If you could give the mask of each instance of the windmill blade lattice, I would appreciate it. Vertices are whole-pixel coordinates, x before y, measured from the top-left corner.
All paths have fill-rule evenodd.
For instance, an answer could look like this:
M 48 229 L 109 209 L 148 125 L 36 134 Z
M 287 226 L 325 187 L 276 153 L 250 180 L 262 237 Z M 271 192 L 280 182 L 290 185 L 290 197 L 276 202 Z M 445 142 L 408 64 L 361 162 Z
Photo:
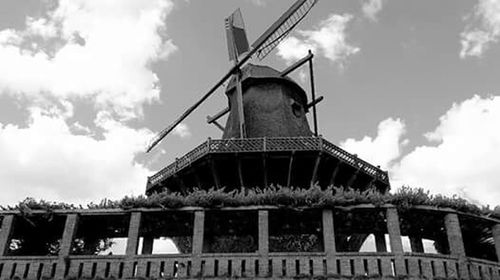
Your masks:
M 295 27 L 308 13 L 317 2 L 319 0 L 302 0 L 298 1 L 286 12 L 269 28 L 268 32 L 265 32 L 251 47 L 257 48 L 256 55 L 259 60 L 263 60 L 270 52 L 276 48 L 281 41 L 292 31 Z M 269 36 L 269 32 L 273 32 Z

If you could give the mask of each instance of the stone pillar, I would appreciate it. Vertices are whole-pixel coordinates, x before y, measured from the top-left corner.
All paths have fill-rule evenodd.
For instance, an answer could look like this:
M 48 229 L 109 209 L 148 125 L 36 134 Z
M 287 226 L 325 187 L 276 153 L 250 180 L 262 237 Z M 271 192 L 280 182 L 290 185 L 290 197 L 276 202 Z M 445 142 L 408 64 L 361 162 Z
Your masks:
M 469 272 L 467 266 L 465 249 L 462 236 L 458 215 L 455 213 L 447 213 L 444 218 L 444 223 L 446 230 L 449 248 L 450 250 L 450 255 L 458 259 L 459 263 L 459 267 L 460 279 L 469 279 Z
M 379 252 L 387 252 L 387 246 L 386 242 L 385 235 L 384 233 L 376 233 L 375 235 L 375 239 L 376 251 Z
M 142 213 L 140 212 L 132 212 L 130 218 L 128 232 L 127 244 L 126 249 L 126 255 L 130 256 L 133 255 L 137 255 L 138 246 L 139 240 L 139 233 Z
M 79 215 L 75 213 L 73 214 L 68 214 L 66 217 L 65 225 L 60 247 L 59 254 L 59 258 L 56 271 L 55 279 L 64 279 L 68 275 L 65 275 L 69 269 L 71 262 L 69 258 L 68 258 L 71 253 L 72 244 L 77 232 L 79 220 Z
M 205 211 L 195 211 L 194 214 L 193 240 L 192 253 L 192 265 L 193 275 L 196 277 L 201 276 L 201 257 L 203 250 L 204 229 Z
M 403 256 L 404 255 L 401 237 L 400 228 L 399 217 L 396 208 L 387 208 L 386 212 L 387 228 L 389 236 L 391 248 L 391 252 L 395 255 L 395 275 L 405 275 L 406 273 Z
M 268 276 L 269 272 L 269 267 L 268 263 L 269 259 L 268 255 L 269 253 L 269 226 L 268 222 L 269 218 L 269 214 L 268 210 L 258 210 L 258 236 L 259 244 L 258 242 L 259 250 L 259 277 L 264 277 Z
M 327 262 L 327 274 L 336 274 L 337 272 L 335 256 L 336 252 L 335 235 L 333 215 L 333 211 L 330 209 L 324 209 L 322 213 L 323 236 L 324 248 L 326 256 Z
M 7 216 L 3 216 L 3 218 L 0 230 L 0 256 L 5 256 L 9 247 L 10 244 L 9 244 L 13 230 L 14 215 L 5 215 Z
M 498 262 L 500 263 L 500 224 L 495 224 L 492 228 L 492 233 L 495 244 L 496 251 L 497 257 Z

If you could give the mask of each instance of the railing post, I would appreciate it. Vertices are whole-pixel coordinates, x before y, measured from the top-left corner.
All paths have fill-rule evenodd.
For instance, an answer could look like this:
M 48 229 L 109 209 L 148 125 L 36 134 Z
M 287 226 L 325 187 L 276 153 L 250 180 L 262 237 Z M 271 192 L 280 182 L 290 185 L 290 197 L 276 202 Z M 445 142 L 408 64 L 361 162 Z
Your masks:
M 210 152 L 211 148 L 211 139 L 209 136 L 206 143 L 207 143 L 207 152 Z
M 59 258 L 56 272 L 55 279 L 63 279 L 68 275 L 66 275 L 69 270 L 69 265 L 70 267 L 71 262 L 68 258 L 71 253 L 72 245 L 74 239 L 76 235 L 79 221 L 79 215 L 75 213 L 73 214 L 67 214 L 66 218 L 63 235 L 62 237 L 60 250 L 59 251 Z
M 335 235 L 334 224 L 333 211 L 330 209 L 324 209 L 322 212 L 323 237 L 324 246 L 327 262 L 327 274 L 336 274 L 337 271 L 335 257 L 336 252 Z
M 130 218 L 128 231 L 128 235 L 126 249 L 126 255 L 129 256 L 137 255 L 138 246 L 139 240 L 139 233 L 142 213 L 140 212 L 132 212 Z
M 193 275 L 196 277 L 201 276 L 201 257 L 203 250 L 204 227 L 205 213 L 204 211 L 195 211 L 194 214 L 193 240 L 192 253 L 192 263 Z
M 267 150 L 267 146 L 266 137 L 263 137 L 263 151 L 266 152 Z
M 492 228 L 492 233 L 495 244 L 497 259 L 497 260 L 500 264 L 500 224 L 495 224 Z
M 258 238 L 259 244 L 258 242 L 259 256 L 259 277 L 264 277 L 268 276 L 269 270 L 268 263 L 269 255 L 268 257 L 269 251 L 269 214 L 268 210 L 258 210 Z
M 5 215 L 7 216 L 3 216 L 3 218 L 0 230 L 0 256 L 5 256 L 9 247 L 9 244 L 10 240 L 13 230 L 14 215 Z
M 126 261 L 124 270 L 123 274 L 125 278 L 135 277 L 135 267 L 133 258 L 137 255 L 139 239 L 139 235 L 142 212 L 132 212 L 130 217 L 129 224 L 127 241 L 126 248 Z
M 387 208 L 386 212 L 387 228 L 390 240 L 391 251 L 395 257 L 395 275 L 405 275 L 406 271 L 403 258 L 404 253 L 402 244 L 399 219 L 398 213 L 396 208 L 391 207 Z
M 469 279 L 469 273 L 466 262 L 466 255 L 459 220 L 457 213 L 447 213 L 444 218 L 444 222 L 447 235 L 448 243 L 450 251 L 450 255 L 458 259 L 459 263 L 459 271 L 460 279 Z

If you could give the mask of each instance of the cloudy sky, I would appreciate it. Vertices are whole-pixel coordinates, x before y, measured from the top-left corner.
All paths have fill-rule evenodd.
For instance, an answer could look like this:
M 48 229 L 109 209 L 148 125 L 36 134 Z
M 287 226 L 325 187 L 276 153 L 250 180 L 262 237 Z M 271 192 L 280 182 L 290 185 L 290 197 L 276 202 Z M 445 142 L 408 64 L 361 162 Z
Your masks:
M 230 66 L 227 55 L 223 19 L 238 7 L 242 9 L 250 42 L 253 42 L 293 1 L 249 0 L 98 0 L 0 0 L 0 192 L 0 204 L 14 204 L 28 196 L 45 199 L 81 203 L 144 193 L 147 177 L 205 140 L 222 136 L 218 129 L 205 123 L 206 116 L 216 113 L 227 105 L 222 89 L 191 116 L 151 154 L 144 154 L 145 143 L 201 96 Z M 500 203 L 500 0 L 445 0 L 441 1 L 383 0 L 322 0 L 296 29 L 263 63 L 281 70 L 311 50 L 315 53 L 316 90 L 327 98 L 319 106 L 320 133 L 330 141 L 389 171 L 394 190 L 404 184 L 450 195 L 457 194 L 477 203 L 495 205 Z M 292 76 L 307 88 L 308 78 L 303 69 Z

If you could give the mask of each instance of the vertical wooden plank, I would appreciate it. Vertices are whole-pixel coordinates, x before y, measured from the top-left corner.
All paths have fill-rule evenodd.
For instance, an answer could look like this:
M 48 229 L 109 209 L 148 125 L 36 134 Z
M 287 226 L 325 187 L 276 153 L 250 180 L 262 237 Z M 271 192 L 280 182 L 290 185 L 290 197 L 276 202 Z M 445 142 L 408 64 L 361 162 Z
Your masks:
M 106 278 L 105 274 L 107 262 L 103 260 L 97 262 L 96 273 L 96 277 Z
M 219 260 L 219 271 L 218 276 L 228 276 L 228 258 L 218 258 Z
M 205 211 L 195 211 L 194 214 L 193 240 L 192 255 L 192 274 L 195 276 L 199 276 L 201 269 L 201 256 L 203 249 L 204 229 Z
M 143 259 L 138 259 L 140 260 L 136 260 L 137 264 L 136 273 L 135 277 L 146 277 L 147 264 L 147 260 Z
M 394 272 L 392 268 L 392 263 L 390 258 L 381 258 L 381 265 L 382 275 L 386 276 L 390 276 L 394 275 Z
M 469 275 L 467 267 L 465 251 L 458 215 L 455 213 L 447 213 L 444 218 L 444 223 L 446 230 L 450 251 L 450 255 L 458 259 L 459 263 L 460 276 L 465 279 L 468 279 Z
M 204 267 L 203 276 L 208 277 L 213 277 L 214 275 L 214 259 L 212 258 L 207 258 L 206 260 L 205 258 L 205 263 Z
M 304 257 L 303 257 L 299 259 L 299 274 L 302 275 L 310 275 L 310 265 L 309 260 L 311 259 Z
M 174 277 L 174 268 L 175 260 L 171 258 L 167 258 L 169 259 L 165 259 L 164 264 L 164 277 L 162 278 L 167 278 Z
M 241 264 L 242 259 L 238 258 L 231 258 L 232 261 L 231 266 L 231 277 L 238 278 L 242 277 Z
M 257 259 L 251 258 L 246 258 L 245 261 L 245 273 L 241 276 L 244 278 L 246 277 L 251 278 L 255 276 L 255 260 Z
M 288 261 L 289 260 L 285 259 L 285 266 L 283 269 L 283 259 L 279 258 L 273 258 L 272 261 L 273 261 L 273 265 L 271 274 L 273 277 L 274 278 L 278 278 L 284 276 L 282 271 L 286 271 L 287 264 L 286 264 Z
M 430 261 L 427 259 L 422 259 L 422 267 L 423 275 L 428 279 L 433 279 L 434 276 L 432 274 L 432 269 Z
M 55 277 L 58 279 L 62 279 L 66 276 L 64 274 L 67 268 L 65 266 L 74 264 L 65 259 L 70 255 L 73 241 L 75 237 L 77 231 L 79 219 L 79 214 L 67 214 L 66 218 L 64 230 L 61 242 L 61 246 L 59 252 L 59 258 L 57 266 L 56 273 Z
M 126 249 L 126 255 L 131 256 L 136 255 L 137 253 L 139 238 L 139 233 L 142 213 L 140 212 L 132 212 L 130 218 L 128 231 L 128 235 Z
M 149 278 L 156 278 L 160 277 L 160 273 L 159 275 L 160 269 L 160 260 L 158 259 L 153 259 L 155 260 L 151 260 L 150 269 Z
M 325 276 L 325 273 L 323 265 L 323 258 L 321 257 L 317 257 L 313 258 L 313 276 Z
M 0 230 L 0 256 L 5 256 L 7 253 L 12 233 L 13 233 L 13 225 L 15 216 L 13 215 L 5 215 L 7 216 L 3 216 L 3 218 Z
M 314 186 L 317 180 L 317 176 L 319 167 L 321 160 L 322 152 L 320 151 L 317 156 L 315 162 L 313 170 L 311 177 L 310 186 Z
M 435 277 L 440 277 L 444 278 L 445 276 L 444 265 L 443 261 L 442 261 L 438 259 L 434 261 Z
M 359 257 L 358 257 L 354 259 L 354 274 L 357 275 L 365 275 L 365 271 L 364 266 L 363 259 Z
M 492 233 L 495 244 L 496 253 L 498 262 L 500 262 L 500 224 L 495 224 L 492 228 Z
M 269 212 L 266 210 L 258 210 L 258 231 L 259 245 L 258 243 L 259 249 L 259 276 L 264 277 L 269 274 L 269 265 L 268 267 L 269 259 L 269 222 L 268 224 L 269 216 Z M 273 267 L 274 269 L 274 264 Z
M 296 271 L 296 267 L 295 258 L 291 257 L 290 257 L 286 259 L 286 276 L 288 277 L 292 277 L 297 276 Z M 273 262 L 273 268 L 275 264 Z
M 336 250 L 335 237 L 334 228 L 333 211 L 330 209 L 324 209 L 322 213 L 323 237 L 324 247 L 326 256 L 327 268 L 327 274 L 336 274 L 337 272 L 336 262 L 335 258 Z
M 400 230 L 399 217 L 396 208 L 387 208 L 386 212 L 387 228 L 389 235 L 391 250 L 395 257 L 395 275 L 406 275 L 406 268 L 405 270 L 403 255 L 404 255 L 402 243 Z
M 378 262 L 376 258 L 369 258 L 368 261 L 368 275 L 370 276 L 375 275 L 379 275 L 380 273 L 379 274 Z
M 408 258 L 408 274 L 411 276 L 416 276 L 420 275 L 420 272 L 418 263 L 418 259 L 414 257 L 410 258 Z
M 340 261 L 340 271 L 342 276 L 352 276 L 351 270 L 350 259 L 344 258 L 343 257 Z
M 457 262 L 448 260 L 447 262 L 446 260 L 446 270 L 449 278 L 458 278 L 458 275 L 456 269 L 456 263 Z

